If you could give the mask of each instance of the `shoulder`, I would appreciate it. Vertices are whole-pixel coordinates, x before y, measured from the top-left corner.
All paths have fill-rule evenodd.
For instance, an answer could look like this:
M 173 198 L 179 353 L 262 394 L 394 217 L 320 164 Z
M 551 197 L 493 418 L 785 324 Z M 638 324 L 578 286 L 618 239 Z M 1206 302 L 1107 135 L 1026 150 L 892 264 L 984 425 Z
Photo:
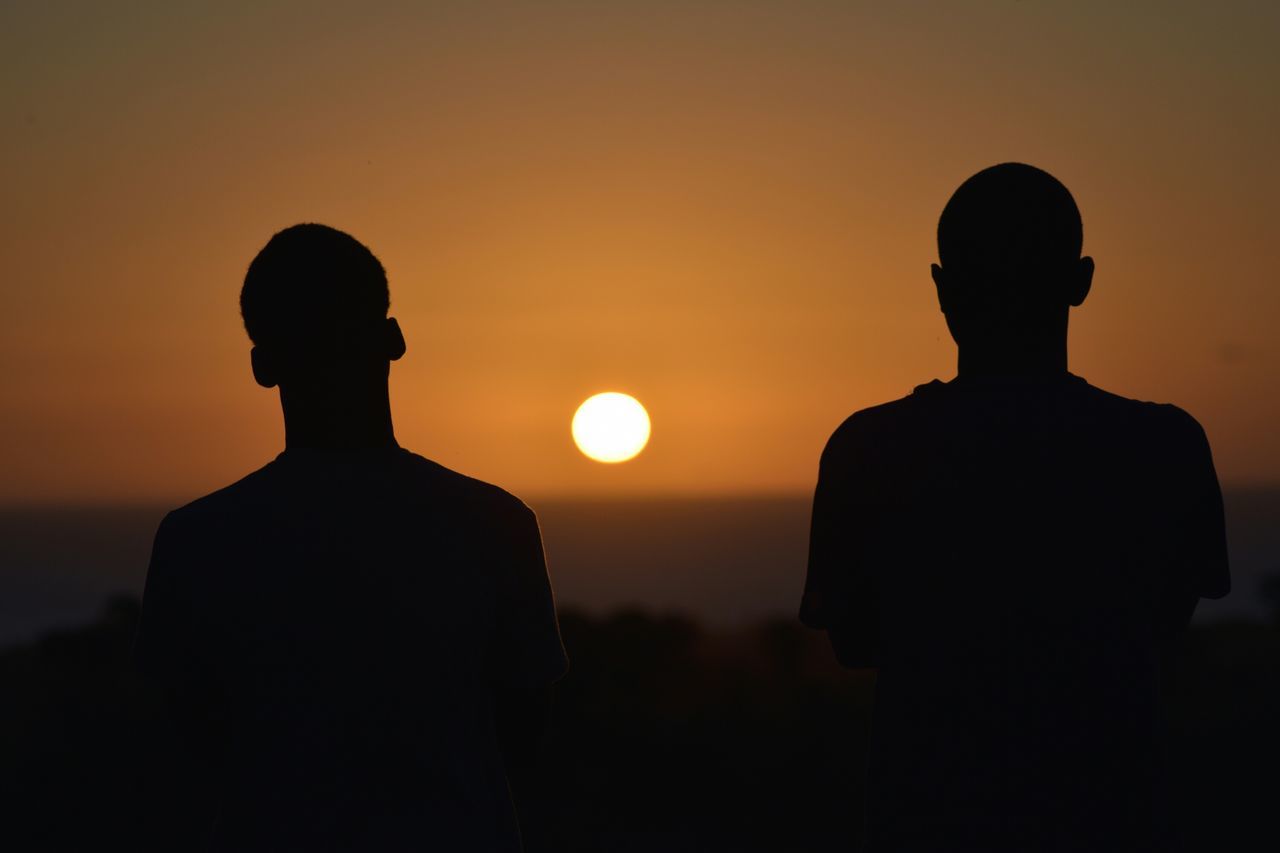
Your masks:
M 1129 420 L 1141 433 L 1147 441 L 1171 443 L 1181 445 L 1206 443 L 1205 431 L 1195 417 L 1177 405 L 1125 397 L 1099 388 L 1080 380 L 1081 392 L 1087 397 L 1092 405 L 1109 416 Z
M 461 473 L 420 455 L 406 450 L 405 455 L 407 469 L 411 477 L 438 499 L 443 499 L 458 507 L 510 517 L 533 517 L 534 513 L 521 499 L 501 487 Z
M 405 465 L 413 481 L 412 489 L 426 512 L 437 512 L 444 507 L 442 517 L 452 526 L 455 535 L 465 538 L 484 551 L 495 549 L 506 556 L 512 548 L 520 550 L 535 548 L 540 552 L 541 534 L 539 522 L 534 511 L 519 498 L 501 487 L 450 469 L 432 460 L 406 451 Z
M 1188 442 L 1201 442 L 1206 440 L 1204 429 L 1197 419 L 1188 412 L 1173 404 L 1163 403 L 1150 404 L 1155 411 L 1152 416 L 1159 421 L 1163 427 L 1176 437 Z
M 1148 415 L 1172 442 L 1182 445 L 1207 445 L 1207 438 L 1203 428 L 1196 418 L 1183 409 L 1173 404 L 1164 403 L 1160 404 L 1152 403 Z
M 823 461 L 832 461 L 874 447 L 883 447 L 885 440 L 902 435 L 929 416 L 941 401 L 946 391 L 946 384 L 935 380 L 915 388 L 912 393 L 901 398 L 855 411 L 840 424 L 829 438 L 823 453 Z
M 194 500 L 169 512 L 161 522 L 160 533 L 176 538 L 185 532 L 193 532 L 218 524 L 230 517 L 242 514 L 246 508 L 264 502 L 268 498 L 277 463 L 273 461 L 229 485 Z

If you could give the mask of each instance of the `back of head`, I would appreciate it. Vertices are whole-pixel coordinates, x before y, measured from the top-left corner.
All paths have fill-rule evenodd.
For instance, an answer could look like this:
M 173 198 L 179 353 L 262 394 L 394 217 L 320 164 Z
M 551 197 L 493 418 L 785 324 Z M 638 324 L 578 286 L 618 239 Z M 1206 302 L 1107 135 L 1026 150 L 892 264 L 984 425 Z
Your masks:
M 1032 351 L 1065 348 L 1068 308 L 1081 304 L 1090 290 L 1094 261 L 1081 257 L 1083 238 L 1081 217 L 1073 197 L 1063 184 L 1043 170 L 1021 163 L 1005 163 L 982 170 L 965 181 L 949 199 L 940 217 L 937 233 L 940 266 L 934 266 L 933 275 L 949 329 L 962 350 L 1003 351 L 1006 355 L 1004 368 L 1024 369 L 1033 365 Z
M 1072 270 L 1080 258 L 1083 240 L 1081 216 L 1070 191 L 1052 175 L 1035 167 L 1018 163 L 1005 163 L 982 170 L 965 181 L 950 198 L 940 217 L 937 234 L 940 261 L 944 269 L 971 281 L 1007 285 L 1030 284 Z
M 389 308 L 389 291 L 384 267 L 369 249 L 347 233 L 319 224 L 299 224 L 276 233 L 250 263 L 241 292 L 240 305 L 245 327 L 256 348 L 269 352 L 285 376 L 338 364 L 386 361 L 381 337 Z

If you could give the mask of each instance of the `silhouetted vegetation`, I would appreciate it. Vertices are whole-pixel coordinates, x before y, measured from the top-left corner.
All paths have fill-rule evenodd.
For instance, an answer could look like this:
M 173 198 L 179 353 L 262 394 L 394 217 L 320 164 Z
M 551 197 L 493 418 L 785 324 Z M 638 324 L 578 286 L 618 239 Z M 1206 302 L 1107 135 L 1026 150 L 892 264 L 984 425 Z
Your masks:
M 731 634 L 705 632 L 686 618 L 625 611 L 602 619 L 571 611 L 562 614 L 562 627 L 573 668 L 557 689 L 554 726 L 541 765 L 513 779 L 528 851 L 847 850 L 860 822 L 861 776 L 872 682 L 869 675 L 838 670 L 822 635 L 788 622 L 771 622 Z M 129 654 L 139 607 L 128 598 L 113 600 L 95 624 L 0 653 L 0 790 L 6 816 L 0 842 L 8 851 L 130 848 L 136 836 L 149 730 L 159 720 L 159 703 L 133 675 Z M 1226 623 L 1194 628 L 1168 693 L 1172 781 L 1188 849 L 1270 849 L 1275 775 L 1280 759 L 1280 625 Z

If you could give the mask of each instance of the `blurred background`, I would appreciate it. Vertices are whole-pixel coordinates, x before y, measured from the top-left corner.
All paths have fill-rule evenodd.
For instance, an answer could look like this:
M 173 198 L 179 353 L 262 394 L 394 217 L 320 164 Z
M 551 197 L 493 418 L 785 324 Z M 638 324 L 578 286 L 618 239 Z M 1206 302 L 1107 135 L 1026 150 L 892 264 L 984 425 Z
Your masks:
M 1171 755 L 1188 843 L 1249 850 L 1268 826 L 1280 715 L 1280 442 L 1280 295 L 1273 258 L 1280 215 L 1278 7 L 1268 2 L 889 3 L 732 0 L 492 3 L 11 3 L 0 6 L 0 225 L 0 693 L 0 782 L 9 834 L 33 849 L 72 850 L 127 838 L 138 811 L 136 737 L 155 710 L 126 663 L 151 537 L 162 513 L 267 463 L 284 443 L 276 396 L 252 384 L 236 298 L 247 262 L 275 231 L 299 221 L 324 221 L 365 241 L 383 261 L 410 352 L 392 370 L 393 409 L 402 445 L 516 492 L 539 512 L 574 669 L 562 686 L 550 758 L 532 779 L 515 779 L 531 850 L 820 849 L 856 835 L 870 681 L 836 669 L 822 638 L 796 626 L 811 490 L 825 437 L 851 412 L 954 374 L 954 354 L 928 278 L 936 219 L 952 189 L 981 167 L 1013 159 L 1054 172 L 1076 194 L 1098 272 L 1091 298 L 1072 316 L 1071 369 L 1116 394 L 1180 404 L 1206 426 L 1226 495 L 1235 591 L 1199 610 L 1182 672 L 1169 685 Z M 631 463 L 600 466 L 574 449 L 568 423 L 580 401 L 603 389 L 635 394 L 654 419 L 651 445 Z

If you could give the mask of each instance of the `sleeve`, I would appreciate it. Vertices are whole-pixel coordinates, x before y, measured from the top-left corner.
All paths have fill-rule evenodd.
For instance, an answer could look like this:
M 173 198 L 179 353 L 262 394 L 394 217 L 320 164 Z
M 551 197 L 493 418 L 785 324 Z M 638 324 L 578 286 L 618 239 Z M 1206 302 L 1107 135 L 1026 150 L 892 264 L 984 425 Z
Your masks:
M 156 535 L 145 584 L 141 617 L 134 645 L 135 662 L 148 682 L 157 688 L 164 715 L 150 722 L 142 736 L 137 848 L 143 850 L 206 849 L 202 839 L 214 818 L 224 769 L 226 724 L 221 697 L 196 651 L 193 602 L 189 585 L 188 544 L 172 512 L 161 523 Z
M 1231 588 L 1223 500 L 1208 441 L 1203 429 L 1191 416 L 1184 413 L 1190 438 L 1186 441 L 1185 463 L 1179 467 L 1183 472 L 1184 481 L 1178 491 L 1181 496 L 1176 514 L 1177 532 L 1180 546 L 1177 551 L 1179 573 L 1185 584 L 1201 598 L 1216 599 L 1226 596 Z
M 178 564 L 179 545 L 174 516 L 171 512 L 162 521 L 156 533 L 144 587 L 142 612 L 134 644 L 134 656 L 137 667 L 149 680 L 171 687 L 180 687 L 184 672 L 188 671 L 189 630 L 191 622 L 186 598 L 181 588 L 181 568 Z
M 536 515 L 521 504 L 503 537 L 505 545 L 500 556 L 497 614 L 495 645 L 495 679 L 499 686 L 515 688 L 535 688 L 549 685 L 564 675 L 568 667 L 568 660 L 560 636 L 552 588 L 546 566 L 543 546 Z
M 873 503 L 864 497 L 867 480 L 858 454 L 849 452 L 845 436 L 838 430 L 824 450 L 813 504 L 807 573 L 800 613 L 800 620 L 809 627 L 829 630 L 842 660 L 866 665 L 875 660 L 878 648 L 880 613 L 878 586 L 867 546 L 869 534 L 876 526 Z

